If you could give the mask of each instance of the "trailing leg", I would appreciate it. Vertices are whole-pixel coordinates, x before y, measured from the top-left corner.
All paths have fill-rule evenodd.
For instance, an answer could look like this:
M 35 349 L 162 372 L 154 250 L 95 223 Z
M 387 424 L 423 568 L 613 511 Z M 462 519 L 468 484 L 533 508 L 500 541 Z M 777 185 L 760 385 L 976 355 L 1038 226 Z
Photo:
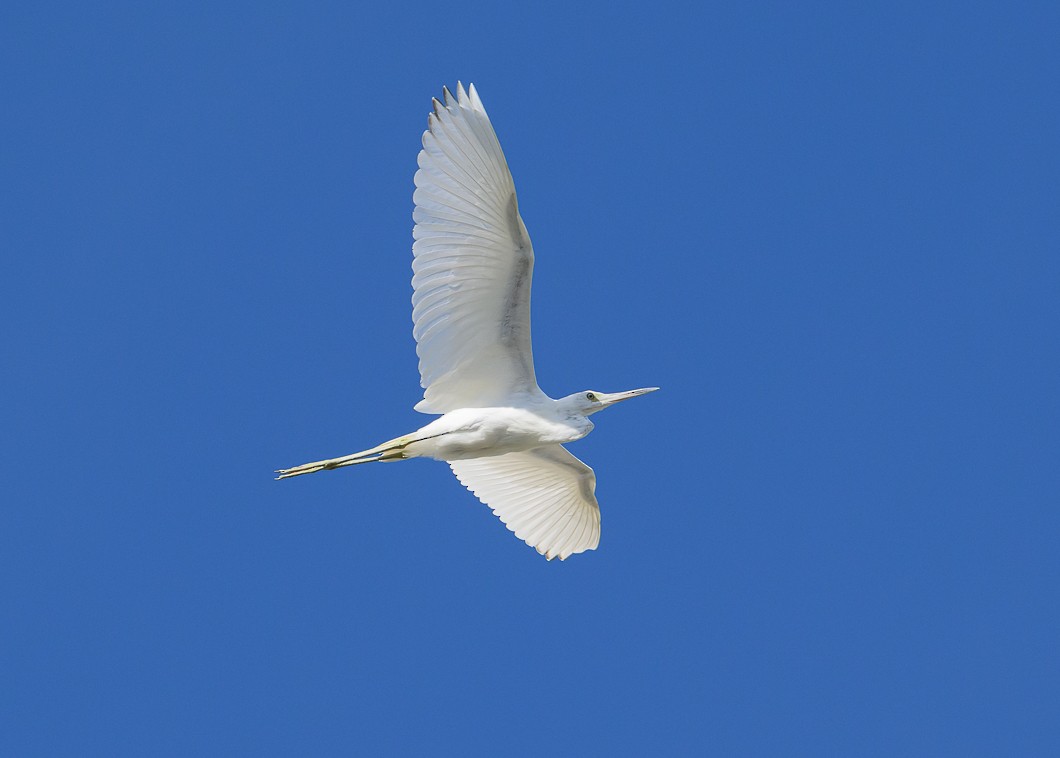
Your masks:
M 401 451 L 413 440 L 406 436 L 391 440 L 371 449 L 345 456 L 308 463 L 286 469 L 276 470 L 278 480 L 325 470 L 329 470 L 370 462 L 400 460 L 408 457 Z

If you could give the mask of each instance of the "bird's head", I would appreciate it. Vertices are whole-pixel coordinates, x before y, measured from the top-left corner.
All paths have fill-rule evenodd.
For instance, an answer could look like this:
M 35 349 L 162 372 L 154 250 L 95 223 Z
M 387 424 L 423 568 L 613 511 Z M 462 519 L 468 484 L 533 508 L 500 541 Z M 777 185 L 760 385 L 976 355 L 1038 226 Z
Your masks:
M 562 402 L 583 415 L 587 416 L 609 407 L 621 401 L 649 393 L 660 389 L 656 387 L 650 387 L 615 393 L 606 393 L 590 390 L 572 394 L 564 398 Z

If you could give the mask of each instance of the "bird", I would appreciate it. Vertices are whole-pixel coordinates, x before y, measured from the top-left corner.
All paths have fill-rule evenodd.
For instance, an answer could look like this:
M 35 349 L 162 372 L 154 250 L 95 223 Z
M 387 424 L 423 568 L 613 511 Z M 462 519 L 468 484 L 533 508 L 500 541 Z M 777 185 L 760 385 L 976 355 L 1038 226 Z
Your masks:
M 474 84 L 458 84 L 455 95 L 445 86 L 442 99 L 433 98 L 414 179 L 412 314 L 423 397 L 413 409 L 439 417 L 415 431 L 356 453 L 278 470 L 277 480 L 368 463 L 430 458 L 447 462 L 459 481 L 492 510 L 513 534 L 551 561 L 599 547 L 600 515 L 594 471 L 563 446 L 586 436 L 594 427 L 589 416 L 623 401 L 655 391 L 657 386 L 612 393 L 586 390 L 553 400 L 538 387 L 532 355 L 530 311 L 531 281 L 535 258 L 530 238 L 519 212 L 514 182 L 495 132 Z

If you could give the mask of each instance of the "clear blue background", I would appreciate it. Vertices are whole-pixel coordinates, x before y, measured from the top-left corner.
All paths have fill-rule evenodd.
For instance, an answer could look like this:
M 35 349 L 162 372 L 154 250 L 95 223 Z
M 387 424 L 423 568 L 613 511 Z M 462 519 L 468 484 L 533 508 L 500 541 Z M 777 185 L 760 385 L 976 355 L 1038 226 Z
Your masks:
M 682 3 L 150 3 L 61 5 L 7 2 L 0 14 L 0 334 L 2 338 L 0 750 L 4 755 L 700 754 L 737 755 L 1060 755 L 1060 94 L 1060 14 L 1055 3 Z M 573 451 L 597 470 L 604 529 L 600 550 L 549 564 L 509 534 L 438 462 L 369 467 L 275 483 L 272 469 L 358 450 L 422 425 L 409 304 L 412 173 L 431 98 L 459 79 L 477 83 L 508 156 L 537 253 L 534 308 L 537 373 L 550 394 L 659 385 L 663 391 L 608 412 Z

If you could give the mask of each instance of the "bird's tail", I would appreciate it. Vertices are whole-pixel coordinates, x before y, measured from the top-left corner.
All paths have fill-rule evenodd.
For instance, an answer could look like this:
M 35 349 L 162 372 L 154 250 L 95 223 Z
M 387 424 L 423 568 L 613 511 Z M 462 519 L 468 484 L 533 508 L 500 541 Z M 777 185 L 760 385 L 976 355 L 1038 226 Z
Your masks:
M 340 457 L 308 463 L 286 469 L 276 470 L 278 480 L 316 472 L 378 461 L 388 461 L 401 460 L 407 457 L 403 450 L 413 439 L 406 436 L 393 439 L 375 447 L 364 451 Z

